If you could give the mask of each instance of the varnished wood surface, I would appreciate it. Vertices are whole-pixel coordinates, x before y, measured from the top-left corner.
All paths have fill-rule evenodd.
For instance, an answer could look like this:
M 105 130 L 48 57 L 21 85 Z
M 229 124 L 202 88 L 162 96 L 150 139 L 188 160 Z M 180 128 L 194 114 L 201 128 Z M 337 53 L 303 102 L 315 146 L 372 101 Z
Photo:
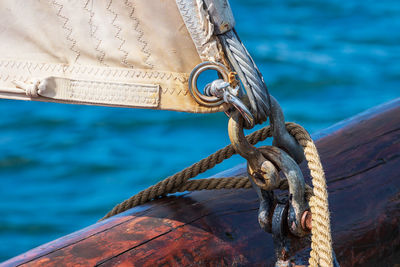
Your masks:
M 258 198 L 253 190 L 224 190 L 187 193 L 182 196 L 164 198 L 130 210 L 124 213 L 42 246 L 2 263 L 1 266 L 14 266 L 23 264 L 27 266 L 226 266 L 267 266 L 273 263 L 273 248 L 271 236 L 260 229 L 257 220 Z M 400 262 L 400 99 L 332 127 L 316 135 L 319 139 L 316 143 L 324 165 L 329 187 L 334 247 L 341 266 L 392 266 Z M 242 166 L 224 174 L 228 175 L 239 175 L 245 171 Z

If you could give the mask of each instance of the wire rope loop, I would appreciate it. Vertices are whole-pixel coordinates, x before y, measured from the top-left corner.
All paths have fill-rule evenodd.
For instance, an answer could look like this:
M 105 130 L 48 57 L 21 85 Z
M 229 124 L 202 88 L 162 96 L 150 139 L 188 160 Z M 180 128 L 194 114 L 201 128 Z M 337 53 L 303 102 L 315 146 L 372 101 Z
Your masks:
M 266 120 L 270 114 L 270 102 L 268 90 L 261 74 L 247 50 L 234 30 L 231 30 L 223 34 L 218 35 L 228 60 L 234 70 L 237 74 L 249 98 L 251 110 L 257 124 L 260 124 Z

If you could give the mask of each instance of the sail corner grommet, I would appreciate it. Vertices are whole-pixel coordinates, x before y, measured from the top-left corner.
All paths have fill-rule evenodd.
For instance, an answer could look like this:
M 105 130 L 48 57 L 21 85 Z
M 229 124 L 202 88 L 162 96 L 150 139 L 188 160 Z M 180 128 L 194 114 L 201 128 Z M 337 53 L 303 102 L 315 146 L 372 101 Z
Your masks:
M 214 96 L 209 96 L 201 93 L 197 85 L 198 77 L 199 79 L 200 74 L 207 70 L 215 70 L 221 75 L 223 80 L 227 82 L 229 81 L 229 72 L 227 68 L 223 64 L 209 61 L 205 61 L 197 65 L 192 71 L 189 77 L 189 91 L 193 97 L 196 101 L 198 103 L 205 106 L 212 107 L 221 106 L 224 102 L 224 100 L 218 97 Z

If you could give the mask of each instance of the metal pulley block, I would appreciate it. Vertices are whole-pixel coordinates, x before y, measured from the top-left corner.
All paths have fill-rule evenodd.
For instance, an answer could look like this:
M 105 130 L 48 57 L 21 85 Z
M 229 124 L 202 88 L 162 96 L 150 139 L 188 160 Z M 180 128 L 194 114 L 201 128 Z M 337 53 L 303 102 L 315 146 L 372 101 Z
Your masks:
M 293 261 L 293 256 L 297 255 L 298 251 L 307 246 L 309 239 L 303 238 L 310 233 L 311 227 L 311 215 L 305 194 L 306 185 L 301 171 L 295 160 L 286 152 L 282 149 L 274 146 L 263 146 L 259 148 L 252 146 L 246 138 L 243 132 L 243 119 L 238 112 L 234 112 L 230 119 L 228 129 L 229 135 L 233 148 L 243 157 L 247 160 L 247 165 L 248 175 L 251 182 L 258 195 L 260 201 L 260 205 L 258 213 L 258 220 L 261 228 L 267 232 L 272 233 L 275 249 L 277 259 L 276 266 L 285 266 L 298 267 L 306 265 L 305 258 L 309 258 L 309 255 L 300 258 L 304 262 Z M 288 193 L 285 198 L 278 198 L 274 192 L 275 189 L 288 189 Z M 339 266 L 333 251 L 332 250 L 333 266 Z M 273 132 L 275 129 L 269 129 Z M 263 134 L 267 134 L 264 130 Z
M 305 183 L 300 169 L 294 161 L 283 151 L 276 147 L 266 146 L 259 149 L 264 157 L 281 171 L 289 186 L 287 200 L 288 208 L 288 212 L 286 220 L 288 228 L 292 234 L 299 237 L 303 237 L 309 233 L 309 229 L 304 224 L 304 214 L 309 214 L 308 209 L 309 208 L 305 198 Z M 275 209 L 275 205 L 278 201 L 271 190 L 279 189 L 279 185 L 274 188 L 264 189 L 257 185 L 262 182 L 256 180 L 261 178 L 259 178 L 249 171 L 249 177 L 253 183 L 253 186 L 257 192 L 260 200 L 259 217 L 259 221 L 260 225 L 265 231 L 270 232 L 271 224 L 271 215 Z M 283 182 L 280 179 L 279 184 Z
M 258 220 L 260 225 L 263 230 L 272 234 L 274 244 L 275 254 L 277 259 L 276 266 L 297 266 L 291 262 L 292 257 L 299 247 L 306 245 L 307 241 L 304 237 L 310 233 L 308 229 L 298 223 L 302 220 L 301 216 L 307 208 L 304 198 L 304 185 L 302 188 L 302 179 L 296 179 L 294 174 L 290 174 L 292 182 L 290 187 L 294 187 L 297 189 L 291 191 L 289 187 L 289 195 L 284 198 L 278 198 L 273 191 L 267 191 L 260 188 L 253 182 L 253 187 L 256 191 L 259 197 L 260 203 L 258 214 Z M 262 147 L 261 149 L 263 150 L 272 147 Z M 295 199 L 299 196 L 301 196 L 299 201 Z M 276 150 L 280 150 L 276 148 L 272 148 Z

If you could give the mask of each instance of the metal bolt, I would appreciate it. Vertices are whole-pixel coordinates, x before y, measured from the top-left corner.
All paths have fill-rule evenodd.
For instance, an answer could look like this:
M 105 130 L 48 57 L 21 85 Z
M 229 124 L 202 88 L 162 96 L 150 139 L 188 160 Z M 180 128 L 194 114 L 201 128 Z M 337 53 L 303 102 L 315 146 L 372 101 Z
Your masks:
M 312 219 L 312 213 L 309 211 L 305 211 L 302 215 L 301 221 L 301 225 L 303 229 L 303 230 L 307 231 L 311 231 L 312 227 L 312 223 L 311 225 Z

